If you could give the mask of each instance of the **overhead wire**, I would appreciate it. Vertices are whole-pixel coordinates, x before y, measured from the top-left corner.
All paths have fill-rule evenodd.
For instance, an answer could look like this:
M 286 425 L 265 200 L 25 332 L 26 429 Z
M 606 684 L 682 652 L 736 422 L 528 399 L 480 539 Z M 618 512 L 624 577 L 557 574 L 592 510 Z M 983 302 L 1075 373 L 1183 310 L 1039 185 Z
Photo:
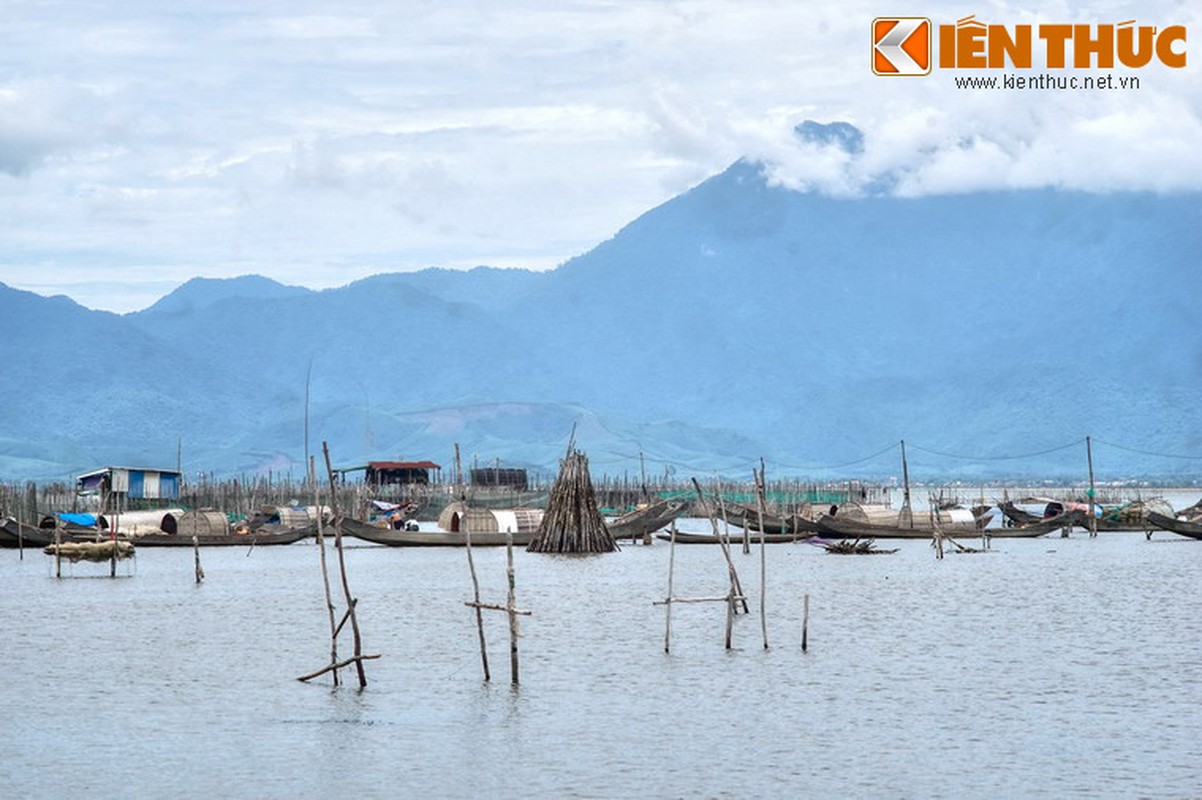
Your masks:
M 1085 444 L 1085 439 L 1081 438 L 1060 446 L 1036 452 L 1022 454 L 994 456 L 976 455 L 970 456 L 941 452 L 914 444 L 909 445 L 912 449 L 947 458 L 978 461 L 1015 460 L 1033 458 L 1058 452 Z
M 1121 450 L 1142 455 L 1185 460 L 1202 460 L 1202 455 L 1171 454 L 1140 449 L 1113 443 L 1098 439 L 1095 437 L 1091 440 L 1095 443 Z

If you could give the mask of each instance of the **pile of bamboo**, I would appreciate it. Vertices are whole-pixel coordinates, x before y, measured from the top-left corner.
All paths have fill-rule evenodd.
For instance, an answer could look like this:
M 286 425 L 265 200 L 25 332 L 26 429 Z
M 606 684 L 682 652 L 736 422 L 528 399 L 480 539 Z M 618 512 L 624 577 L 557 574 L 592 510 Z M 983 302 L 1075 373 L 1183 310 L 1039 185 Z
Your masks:
M 588 457 L 570 446 L 568 452 L 561 463 L 559 474 L 550 492 L 546 510 L 536 535 L 527 548 L 528 552 L 557 553 L 596 553 L 613 552 L 619 548 L 607 529 L 599 509 L 588 467 Z
M 863 555 L 886 554 L 896 553 L 898 549 L 889 549 L 885 550 L 877 548 L 873 539 L 841 540 L 825 544 L 826 553 L 837 554 Z

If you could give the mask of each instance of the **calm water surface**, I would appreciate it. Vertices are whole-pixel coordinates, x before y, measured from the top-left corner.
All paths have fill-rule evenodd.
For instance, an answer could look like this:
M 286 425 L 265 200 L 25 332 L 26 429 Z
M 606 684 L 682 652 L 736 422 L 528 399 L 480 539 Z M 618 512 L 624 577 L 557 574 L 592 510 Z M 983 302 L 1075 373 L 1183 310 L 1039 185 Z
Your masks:
M 1202 727 L 1202 544 L 1168 534 L 1103 534 L 1092 540 L 1079 533 L 1069 539 L 997 540 L 991 553 L 951 555 L 938 562 L 925 542 L 898 542 L 899 553 L 870 557 L 833 556 L 805 543 L 767 549 L 767 652 L 759 617 L 760 550 L 734 556 L 753 611 L 736 619 L 734 651 L 723 649 L 725 613 L 720 603 L 675 606 L 671 655 L 664 654 L 664 612 L 669 546 L 629 546 L 616 554 L 579 559 L 516 553 L 518 605 L 534 612 L 522 621 L 520 688 L 510 687 L 505 615 L 486 612 L 493 682 L 483 683 L 465 551 L 348 546 L 351 590 L 358 596 L 364 651 L 384 656 L 367 664 L 369 687 L 360 692 L 351 671 L 343 688 L 294 680 L 329 660 L 329 638 L 316 545 L 202 551 L 206 582 L 195 586 L 191 550 L 144 549 L 120 579 L 108 579 L 106 566 L 80 565 L 64 580 L 53 579 L 51 560 L 37 552 L 0 551 L 0 598 L 5 622 L 0 707 L 8 747 L 0 765 L 0 795 L 7 797 L 310 797 L 335 795 L 457 797 L 1199 797 L 1202 789 L 1196 742 Z M 684 597 L 723 594 L 726 568 L 716 547 L 677 547 L 675 594 Z M 475 551 L 485 601 L 505 601 L 504 552 Z M 810 594 L 809 652 L 800 650 L 803 597 Z

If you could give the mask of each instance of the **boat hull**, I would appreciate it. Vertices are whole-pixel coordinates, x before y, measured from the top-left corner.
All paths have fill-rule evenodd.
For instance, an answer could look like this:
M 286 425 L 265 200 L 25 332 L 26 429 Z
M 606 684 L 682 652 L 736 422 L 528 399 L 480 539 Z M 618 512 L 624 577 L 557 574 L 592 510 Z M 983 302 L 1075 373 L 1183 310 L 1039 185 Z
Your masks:
M 352 519 L 346 518 L 341 521 L 343 536 L 350 536 L 376 544 L 398 547 L 465 547 L 468 543 L 468 532 L 426 531 L 411 531 L 380 528 Z M 534 539 L 535 532 L 522 532 L 510 534 L 493 532 L 475 532 L 470 534 L 471 545 L 475 547 L 482 546 L 505 546 L 511 535 L 514 546 L 526 546 Z
M 935 534 L 933 528 L 905 528 L 851 520 L 841 520 L 836 517 L 826 516 L 818 520 L 819 536 L 830 539 L 870 538 L 877 539 L 932 539 Z M 1021 526 L 992 528 L 981 528 L 974 526 L 945 526 L 940 533 L 947 538 L 1035 538 L 1053 531 L 1073 527 L 1080 524 L 1081 516 L 1079 512 L 1072 511 L 1059 516 Z
M 723 536 L 719 537 L 711 533 L 694 533 L 677 531 L 675 535 L 676 544 L 718 544 L 725 541 L 734 545 L 743 542 L 743 533 L 732 533 L 729 537 Z M 751 543 L 779 544 L 809 541 L 812 537 L 808 534 L 780 533 L 771 533 L 765 534 L 755 531 L 748 531 L 748 538 Z M 656 537 L 664 541 L 671 541 L 673 537 L 671 533 L 660 532 Z
M 1151 529 L 1159 529 L 1168 531 L 1197 540 L 1202 540 L 1202 522 L 1195 522 L 1150 511 L 1147 515 L 1147 520 Z

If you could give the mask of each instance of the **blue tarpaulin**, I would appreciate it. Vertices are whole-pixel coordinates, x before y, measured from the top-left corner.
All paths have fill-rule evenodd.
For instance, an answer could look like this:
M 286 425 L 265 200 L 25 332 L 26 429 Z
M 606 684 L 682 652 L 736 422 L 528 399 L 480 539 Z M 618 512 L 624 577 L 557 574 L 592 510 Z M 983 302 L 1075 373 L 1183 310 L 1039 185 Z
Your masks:
M 94 527 L 97 522 L 95 515 L 82 513 L 60 513 L 56 515 L 63 523 L 83 527 Z

